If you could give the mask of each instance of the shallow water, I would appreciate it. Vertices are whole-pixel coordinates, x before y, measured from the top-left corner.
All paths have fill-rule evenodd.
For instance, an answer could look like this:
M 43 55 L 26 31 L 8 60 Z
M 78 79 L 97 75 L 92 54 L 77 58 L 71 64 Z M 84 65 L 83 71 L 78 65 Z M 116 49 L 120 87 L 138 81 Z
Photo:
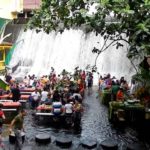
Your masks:
M 32 149 L 37 150 L 44 150 L 42 149 L 49 150 L 56 150 L 63 149 L 57 146 L 56 147 L 55 139 L 58 137 L 67 137 L 72 138 L 72 143 L 73 141 L 72 147 L 68 148 L 71 150 L 80 149 L 84 149 L 81 146 L 80 141 L 83 139 L 92 139 L 96 140 L 98 144 L 102 142 L 104 140 L 108 138 L 112 138 L 118 141 L 119 146 L 119 150 L 125 150 L 126 148 L 126 144 L 139 143 L 143 143 L 146 145 L 147 149 L 150 149 L 148 142 L 135 130 L 130 127 L 126 127 L 122 130 L 119 129 L 114 127 L 108 120 L 108 108 L 101 104 L 98 96 L 96 86 L 92 91 L 88 92 L 88 90 L 85 94 L 85 98 L 83 103 L 84 105 L 84 112 L 82 118 L 81 128 L 81 132 L 76 132 L 72 129 L 66 129 L 61 127 L 57 128 L 52 127 L 43 125 L 38 125 L 35 121 L 34 117 L 33 112 L 32 110 L 28 109 L 28 114 L 25 118 L 25 124 L 26 138 L 24 146 L 24 150 L 28 150 Z M 39 134 L 41 133 L 45 133 L 50 135 L 51 137 L 51 143 L 47 145 L 38 145 L 35 141 L 35 135 Z M 4 137 L 4 141 L 6 149 L 14 150 L 13 149 L 13 145 L 8 144 L 8 137 Z M 100 149 L 99 146 L 96 146 L 98 147 L 94 149 Z

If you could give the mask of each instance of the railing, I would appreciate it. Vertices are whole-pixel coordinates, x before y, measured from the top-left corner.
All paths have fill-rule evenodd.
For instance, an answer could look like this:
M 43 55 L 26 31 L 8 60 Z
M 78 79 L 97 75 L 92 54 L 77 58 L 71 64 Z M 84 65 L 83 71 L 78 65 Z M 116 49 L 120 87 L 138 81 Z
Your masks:
M 37 116 L 54 116 L 54 114 L 52 113 L 36 113 Z
M 13 102 L 13 100 L 0 100 L 0 102 Z
M 13 109 L 9 108 L 11 109 L 2 109 L 2 111 L 6 112 L 6 111 L 10 112 L 11 111 L 17 111 L 17 109 Z

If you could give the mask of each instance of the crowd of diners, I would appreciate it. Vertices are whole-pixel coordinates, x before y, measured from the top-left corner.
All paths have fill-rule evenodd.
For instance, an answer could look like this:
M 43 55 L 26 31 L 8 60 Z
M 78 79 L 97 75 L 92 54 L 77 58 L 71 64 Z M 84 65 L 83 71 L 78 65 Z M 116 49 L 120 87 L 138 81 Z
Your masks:
M 74 112 L 79 112 L 83 111 L 82 102 L 84 98 L 84 92 L 86 88 L 91 89 L 93 85 L 93 73 L 89 71 L 87 72 L 78 68 L 75 68 L 75 70 L 73 74 L 72 74 L 68 72 L 64 69 L 61 73 L 57 75 L 54 68 L 52 67 L 49 75 L 44 75 L 41 77 L 37 77 L 34 75 L 29 75 L 24 77 L 22 81 L 17 81 L 13 79 L 12 79 L 11 75 L 6 75 L 6 81 L 9 85 L 10 86 L 10 90 L 6 92 L 11 96 L 11 97 L 13 101 L 19 101 L 21 96 L 21 90 L 24 89 L 28 88 L 32 88 L 35 90 L 31 94 L 29 98 L 29 101 L 31 105 L 32 109 L 36 109 L 39 105 L 53 105 L 53 103 L 58 102 L 64 105 L 65 111 L 65 113 L 70 114 Z M 104 90 L 110 91 L 111 95 L 111 101 L 115 101 L 122 102 L 126 100 L 127 99 L 138 99 L 138 98 L 136 93 L 139 88 L 139 84 L 133 80 L 130 86 L 123 76 L 119 79 L 116 79 L 116 77 L 111 77 L 111 74 L 106 74 L 108 75 L 100 76 L 98 84 L 99 84 L 99 90 L 101 94 Z M 143 96 L 144 101 L 146 105 L 150 108 L 150 98 L 149 93 L 145 93 Z M 19 114 L 21 118 L 25 112 L 23 111 Z M 0 95 L 4 93 L 5 92 L 1 90 Z M 12 127 L 14 121 L 12 121 L 11 125 L 11 129 Z M 1 143 L 1 136 L 0 138 L 0 145 Z M 0 110 L 1 108 L 3 106 L 0 106 Z
M 129 84 L 125 78 L 123 77 L 122 77 L 119 79 L 117 79 L 114 75 L 112 78 L 110 74 L 106 74 L 108 75 L 100 76 L 99 81 L 99 89 L 100 93 L 105 90 L 106 90 L 110 91 L 111 95 L 111 101 L 115 101 L 122 102 L 128 99 L 128 100 L 131 99 L 136 99 L 140 100 L 138 96 L 137 95 L 138 90 L 143 88 L 143 85 L 140 85 L 139 82 L 134 81 L 136 80 L 131 80 L 130 86 Z M 144 103 L 146 106 L 150 107 L 150 96 L 148 91 L 144 93 L 142 99 Z
M 35 75 L 31 75 L 25 76 L 22 82 L 17 83 L 13 80 L 11 76 L 9 75 L 6 76 L 6 82 L 8 82 L 10 86 L 13 101 L 18 101 L 20 98 L 20 90 L 24 88 L 35 88 L 35 91 L 31 94 L 30 101 L 32 101 L 32 107 L 34 108 L 38 106 L 40 104 L 50 104 L 54 101 L 60 101 L 63 105 L 69 102 L 73 102 L 74 104 L 77 100 L 80 104 L 84 96 L 84 91 L 86 87 L 91 88 L 93 84 L 93 73 L 89 71 L 87 72 L 78 68 L 78 67 L 74 69 L 76 70 L 72 74 L 68 72 L 64 69 L 61 73 L 57 75 L 54 68 L 52 67 L 49 75 L 44 75 L 40 77 L 36 77 Z M 119 78 L 118 80 L 115 76 L 111 76 L 109 73 L 99 77 L 99 90 L 100 92 L 104 90 L 110 90 L 111 92 L 111 100 L 116 101 L 123 101 L 127 99 L 140 99 L 137 95 L 137 91 L 142 87 L 139 83 L 134 80 L 131 81 L 130 85 L 124 77 Z M 142 98 L 146 104 L 146 105 L 150 105 L 150 99 L 149 92 L 145 93 L 144 93 Z
M 10 75 L 6 77 L 6 81 L 10 84 L 10 95 L 12 95 L 12 100 L 17 102 L 20 98 L 21 94 L 20 90 L 27 88 L 34 88 L 35 90 L 36 91 L 32 92 L 30 98 L 29 96 L 29 101 L 31 105 L 32 109 L 34 109 L 40 105 L 52 105 L 53 102 L 61 102 L 61 104 L 66 106 L 66 109 L 71 109 L 71 107 L 75 110 L 81 108 L 82 106 L 82 101 L 84 97 L 84 92 L 85 88 L 91 88 L 93 84 L 93 76 L 92 72 L 86 72 L 83 70 L 78 69 L 80 68 L 76 68 L 73 74 L 72 74 L 68 72 L 64 69 L 61 73 L 57 75 L 54 68 L 52 67 L 49 75 L 44 75 L 40 77 L 36 77 L 35 75 L 31 75 L 25 76 L 23 80 L 21 82 L 17 82 L 10 77 Z
M 38 77 L 34 75 L 29 75 L 24 77 L 23 80 L 17 80 L 12 78 L 11 74 L 7 74 L 5 77 L 5 80 L 8 84 L 11 90 L 5 91 L 0 88 L 0 94 L 1 96 L 5 95 L 9 95 L 7 97 L 12 99 L 15 103 L 21 99 L 22 91 L 25 91 L 25 89 L 29 89 L 33 92 L 30 93 L 29 100 L 32 109 L 37 109 L 39 105 L 46 106 L 53 106 L 59 103 L 60 104 L 64 106 L 63 113 L 65 112 L 67 115 L 74 114 L 71 116 L 77 116 L 77 114 L 80 114 L 83 110 L 82 102 L 84 98 L 84 92 L 86 88 L 92 89 L 91 88 L 93 85 L 93 73 L 88 71 L 88 72 L 81 70 L 77 67 L 74 72 L 73 74 L 72 74 L 68 72 L 64 69 L 61 73 L 57 75 L 54 68 L 52 67 L 49 75 L 44 75 L 40 77 Z M 20 112 L 12 121 L 10 127 L 10 132 L 12 132 L 12 128 L 14 127 L 15 128 L 14 132 L 16 137 L 17 142 L 19 138 L 20 140 L 21 132 L 19 131 L 23 130 L 23 118 L 27 112 L 23 109 L 22 108 Z M 3 107 L 3 103 L 0 107 L 1 114 L 0 118 L 1 118 L 5 119 L 3 111 L 2 112 L 1 107 Z M 0 147 L 2 146 L 1 137 L 1 132 L 0 135 Z M 2 126 L 0 124 L 0 130 Z M 18 125 L 19 123 L 19 127 L 18 129 Z

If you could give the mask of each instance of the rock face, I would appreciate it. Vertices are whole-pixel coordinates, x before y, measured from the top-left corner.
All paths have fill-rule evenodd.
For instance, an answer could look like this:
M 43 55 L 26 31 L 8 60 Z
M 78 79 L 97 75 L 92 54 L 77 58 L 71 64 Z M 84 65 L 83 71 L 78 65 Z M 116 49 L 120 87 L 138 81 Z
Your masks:
M 51 142 L 51 138 L 50 135 L 46 134 L 38 134 L 37 136 L 36 134 L 35 141 L 38 143 L 43 144 L 47 144 Z
M 72 144 L 72 138 L 64 137 L 59 137 L 57 138 L 56 139 L 56 145 L 58 146 L 67 148 L 71 146 Z
M 81 141 L 81 145 L 86 148 L 91 149 L 95 148 L 97 145 L 97 141 L 95 141 L 91 139 L 85 139 Z
M 105 140 L 100 143 L 101 147 L 105 150 L 117 150 L 118 148 L 118 144 L 116 140 L 112 139 L 107 139 Z

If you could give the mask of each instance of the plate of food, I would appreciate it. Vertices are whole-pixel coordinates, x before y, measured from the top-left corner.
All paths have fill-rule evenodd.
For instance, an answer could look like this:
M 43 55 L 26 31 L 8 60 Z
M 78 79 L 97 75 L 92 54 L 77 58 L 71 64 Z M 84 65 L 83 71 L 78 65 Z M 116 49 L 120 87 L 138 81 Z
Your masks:
M 137 102 L 134 100 L 128 100 L 126 101 L 130 104 L 133 104 Z

